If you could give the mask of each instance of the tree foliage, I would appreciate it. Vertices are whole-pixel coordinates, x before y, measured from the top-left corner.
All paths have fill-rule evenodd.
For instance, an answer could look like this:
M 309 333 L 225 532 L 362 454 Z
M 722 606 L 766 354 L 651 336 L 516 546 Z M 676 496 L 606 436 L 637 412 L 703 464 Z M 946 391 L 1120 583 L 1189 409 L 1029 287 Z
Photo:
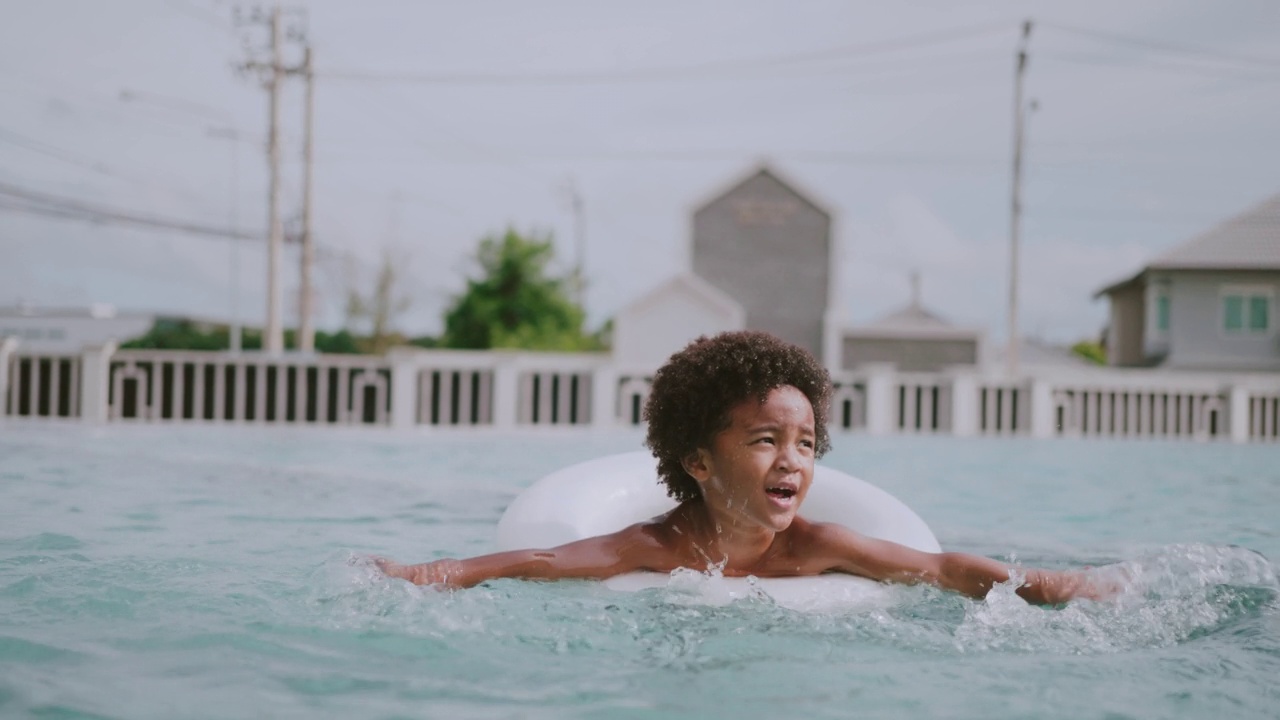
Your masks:
M 569 279 L 549 276 L 548 266 L 555 256 L 551 236 L 524 236 L 509 228 L 504 234 L 488 236 L 481 240 L 475 258 L 479 268 L 479 278 L 468 280 L 465 291 L 455 298 L 445 314 L 444 347 L 471 349 L 508 348 L 569 351 L 601 349 L 601 338 L 583 333 L 585 313 L 569 296 Z
M 150 349 L 218 351 L 230 349 L 230 335 L 228 326 L 176 318 L 158 318 L 146 334 L 121 343 L 122 349 Z M 345 330 L 335 333 L 317 331 L 315 335 L 315 347 L 318 352 L 338 354 L 353 354 L 363 352 L 362 346 L 368 340 L 354 336 Z M 262 349 L 262 331 L 256 328 L 244 328 L 242 332 L 242 350 L 255 351 Z M 297 348 L 294 330 L 285 330 L 284 343 L 286 348 Z
M 1106 349 L 1100 343 L 1090 340 L 1083 340 L 1074 344 L 1071 349 L 1073 353 L 1095 364 L 1101 365 L 1105 365 L 1107 361 Z

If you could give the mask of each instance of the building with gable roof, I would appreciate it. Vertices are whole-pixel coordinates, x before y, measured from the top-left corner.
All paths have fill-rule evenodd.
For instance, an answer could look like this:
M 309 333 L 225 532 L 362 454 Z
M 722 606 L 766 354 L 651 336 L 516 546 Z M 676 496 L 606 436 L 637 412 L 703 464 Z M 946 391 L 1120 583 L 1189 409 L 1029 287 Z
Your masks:
M 1094 297 L 1106 296 L 1111 303 L 1107 340 L 1108 360 L 1111 365 L 1240 371 L 1265 370 L 1280 371 L 1280 322 L 1277 317 L 1277 300 L 1280 296 L 1280 194 L 1158 256 L 1135 275 L 1101 289 Z
M 700 336 L 746 328 L 746 313 L 740 305 L 696 275 L 685 272 L 672 277 L 626 307 L 615 317 L 612 348 L 619 365 L 628 370 L 652 370 L 660 366 L 673 354 Z
M 984 334 L 981 330 L 956 326 L 922 306 L 919 275 L 912 274 L 912 298 L 907 305 L 880 318 L 867 325 L 846 330 L 842 333 L 840 367 L 847 370 L 869 363 L 892 363 L 902 372 L 936 372 L 952 366 L 975 366 L 982 363 L 984 350 Z
M 831 367 L 838 361 L 838 334 L 830 314 L 829 294 L 834 290 L 832 217 L 830 213 L 769 166 L 760 166 L 693 210 L 689 268 L 622 308 L 613 322 L 613 355 L 617 363 L 628 370 L 655 369 L 676 351 L 700 335 L 740 329 L 762 330 L 807 349 Z
M 697 208 L 692 215 L 691 270 L 740 305 L 746 313 L 746 328 L 767 332 L 806 349 L 832 366 L 835 361 L 828 352 L 830 294 L 836 285 L 832 276 L 834 252 L 831 213 L 771 167 L 762 165 Z

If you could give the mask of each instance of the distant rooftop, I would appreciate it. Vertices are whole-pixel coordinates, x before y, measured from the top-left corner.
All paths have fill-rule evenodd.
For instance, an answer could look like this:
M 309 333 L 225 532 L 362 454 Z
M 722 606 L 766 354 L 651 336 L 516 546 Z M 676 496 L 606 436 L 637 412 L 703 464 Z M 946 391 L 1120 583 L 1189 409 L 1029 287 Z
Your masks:
M 100 319 L 119 317 L 134 317 L 150 315 L 145 313 L 119 312 L 114 305 L 103 303 L 96 303 L 84 306 L 61 307 L 55 306 L 43 306 L 32 303 L 19 301 L 18 305 L 10 306 L 0 306 L 0 317 L 43 317 L 47 318 L 58 317 L 62 318 L 85 317 Z
M 1099 290 L 1095 297 L 1115 291 L 1137 280 L 1150 270 L 1280 270 L 1280 193 L 1242 213 L 1188 240 L 1157 256 L 1136 274 Z
M 927 338 L 971 337 L 978 334 L 976 330 L 957 326 L 924 307 L 921 300 L 920 277 L 918 273 L 911 273 L 911 299 L 908 304 L 865 325 L 846 331 L 845 336 L 881 336 Z
M 1018 344 L 1018 358 L 1020 363 L 1030 366 L 1048 366 L 1089 369 L 1102 367 L 1073 352 L 1070 347 L 1051 343 L 1035 338 L 1023 337 Z M 996 349 L 994 360 L 997 364 L 1006 363 L 1009 347 L 1007 343 Z
M 1280 193 L 1254 207 L 1156 257 L 1148 266 L 1153 269 L 1280 269 Z

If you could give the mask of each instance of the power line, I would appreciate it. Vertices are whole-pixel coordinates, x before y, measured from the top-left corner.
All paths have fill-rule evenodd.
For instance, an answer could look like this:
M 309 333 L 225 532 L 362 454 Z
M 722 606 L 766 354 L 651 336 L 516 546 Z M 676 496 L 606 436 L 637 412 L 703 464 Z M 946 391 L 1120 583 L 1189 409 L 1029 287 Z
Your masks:
M 1257 65 L 1274 69 L 1280 69 L 1280 58 L 1228 53 L 1213 49 L 1189 45 L 1158 39 L 1140 37 L 1071 25 L 1048 22 L 1040 25 L 1064 32 L 1114 44 L 1163 52 L 1216 58 L 1222 61 Z
M 181 185 L 181 180 L 177 178 L 152 178 L 137 174 L 123 172 L 117 168 L 91 156 L 68 150 L 12 131 L 4 128 L 0 128 L 0 141 L 51 158 L 90 170 L 101 175 L 142 187 L 147 187 L 170 193 L 187 201 L 203 202 L 202 196 L 194 194 Z
M 29 189 L 0 181 L 0 199 L 7 200 L 0 205 L 0 209 L 55 218 L 111 224 L 120 224 L 179 231 L 189 234 L 240 240 L 260 240 L 261 238 L 228 228 L 219 228 L 182 220 L 152 216 Z
M 600 72 L 568 72 L 521 74 L 487 73 L 381 73 L 357 71 L 326 71 L 320 76 L 329 80 L 439 84 L 489 85 L 574 85 L 640 81 L 685 80 L 751 71 L 823 61 L 875 56 L 913 49 L 932 47 L 1007 32 L 1011 29 L 1007 23 L 1001 22 L 912 36 L 874 43 L 847 45 L 815 52 L 763 57 L 719 60 L 689 65 Z
M 1050 53 L 1044 54 L 1047 59 L 1070 63 L 1112 67 L 1130 67 L 1144 71 L 1167 72 L 1182 75 L 1194 73 L 1221 78 L 1267 83 L 1280 82 L 1280 68 L 1265 69 L 1257 68 L 1245 68 L 1181 61 L 1172 58 L 1148 59 L 1140 65 L 1123 62 L 1113 57 L 1075 53 L 1069 54 Z
M 807 150 L 784 150 L 764 152 L 757 149 L 663 149 L 559 151 L 551 152 L 526 151 L 514 152 L 505 157 L 432 157 L 433 162 L 457 164 L 483 163 L 487 161 L 505 164 L 515 161 L 517 154 L 523 162 L 593 161 L 610 162 L 715 162 L 757 159 L 763 155 L 773 158 L 822 164 L 869 165 L 991 166 L 1001 161 L 998 157 L 992 156 L 878 152 Z M 318 159 L 321 165 L 357 163 L 422 162 L 420 158 L 399 154 L 394 157 L 373 157 L 366 153 L 357 156 L 331 155 Z
M 8 143 L 45 156 L 50 157 L 112 177 L 125 179 L 106 164 L 98 160 L 78 155 L 0 127 L 0 141 Z

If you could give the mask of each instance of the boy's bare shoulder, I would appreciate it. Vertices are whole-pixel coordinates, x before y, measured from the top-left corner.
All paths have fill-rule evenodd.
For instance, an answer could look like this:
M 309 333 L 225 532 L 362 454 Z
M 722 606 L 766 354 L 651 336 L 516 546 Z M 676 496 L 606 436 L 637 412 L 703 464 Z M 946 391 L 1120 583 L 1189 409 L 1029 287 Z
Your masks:
M 792 535 L 792 543 L 802 543 L 822 546 L 832 543 L 840 543 L 863 537 L 854 530 L 838 523 L 811 521 L 798 515 L 792 523 L 787 532 Z
M 682 532 L 665 516 L 661 516 L 630 525 L 608 536 L 610 543 L 615 546 L 619 553 L 639 557 L 652 558 L 675 553 L 682 544 Z
M 844 525 L 828 522 L 813 522 L 798 516 L 787 530 L 788 538 L 788 548 L 791 555 L 818 562 L 828 561 L 835 562 L 845 558 L 864 541 L 865 537 Z

